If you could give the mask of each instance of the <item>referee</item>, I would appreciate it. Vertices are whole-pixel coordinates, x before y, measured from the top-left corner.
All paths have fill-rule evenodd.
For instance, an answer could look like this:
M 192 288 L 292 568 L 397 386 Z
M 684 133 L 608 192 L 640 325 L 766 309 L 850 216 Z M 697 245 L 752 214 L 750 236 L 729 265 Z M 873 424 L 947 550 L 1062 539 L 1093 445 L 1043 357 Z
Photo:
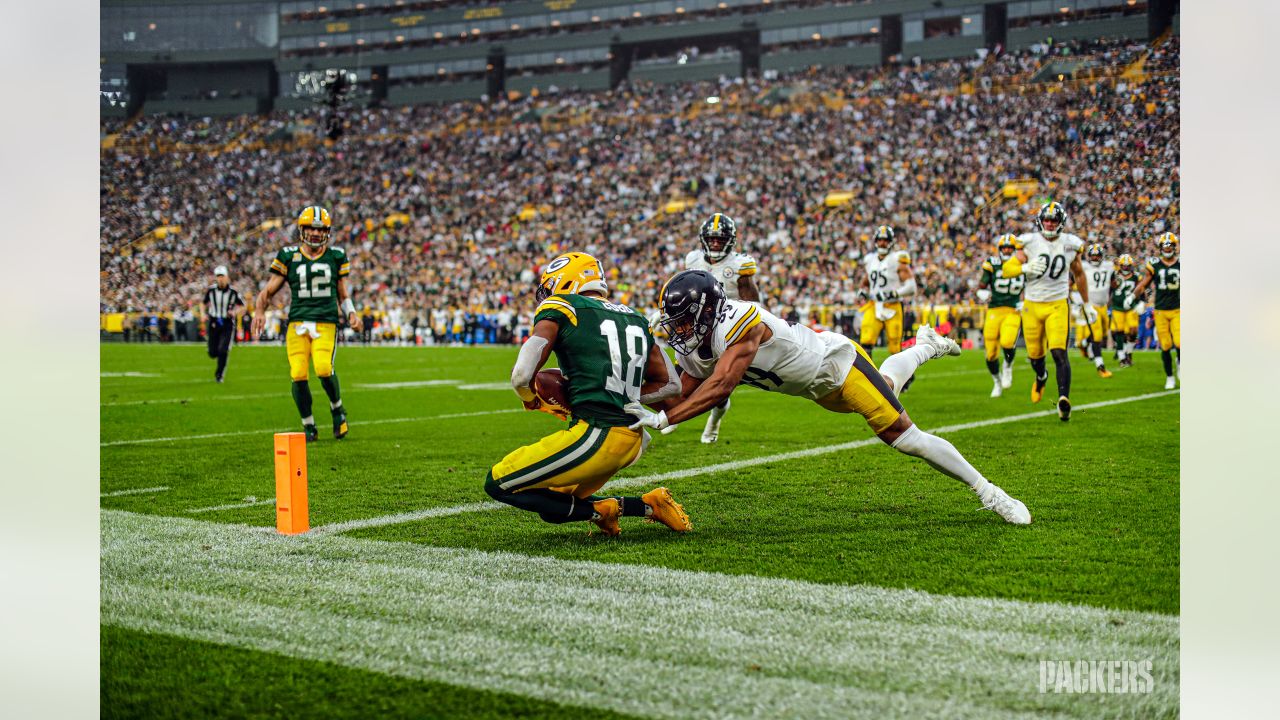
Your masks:
M 207 323 L 208 355 L 217 360 L 215 375 L 215 381 L 221 384 L 224 380 L 225 370 L 238 318 L 245 313 L 245 304 L 236 290 L 230 288 L 227 266 L 219 266 L 214 269 L 215 285 L 206 291 L 203 302 L 205 310 Z

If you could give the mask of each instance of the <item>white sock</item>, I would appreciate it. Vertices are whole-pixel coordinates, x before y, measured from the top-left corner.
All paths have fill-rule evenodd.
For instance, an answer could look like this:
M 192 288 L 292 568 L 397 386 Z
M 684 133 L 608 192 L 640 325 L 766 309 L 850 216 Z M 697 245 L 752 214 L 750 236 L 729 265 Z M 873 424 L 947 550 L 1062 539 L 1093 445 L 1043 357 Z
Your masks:
M 729 408 L 730 404 L 727 400 L 723 407 L 717 406 L 711 409 L 709 414 L 711 423 L 719 423 L 722 418 Z
M 921 430 L 917 426 L 913 425 L 891 445 L 896 450 L 922 459 L 939 471 L 970 486 L 976 493 L 980 494 L 987 490 L 989 483 L 958 451 L 949 441 Z
M 1095 363 L 1096 367 L 1100 368 L 1104 367 L 1104 359 L 1099 355 L 1093 358 Z
M 314 416 L 308 416 L 302 419 L 302 424 L 307 425 L 314 425 L 315 423 Z
M 903 387 L 920 366 L 932 358 L 933 348 L 914 346 L 888 357 L 879 368 L 879 373 L 891 381 L 895 394 L 900 394 Z

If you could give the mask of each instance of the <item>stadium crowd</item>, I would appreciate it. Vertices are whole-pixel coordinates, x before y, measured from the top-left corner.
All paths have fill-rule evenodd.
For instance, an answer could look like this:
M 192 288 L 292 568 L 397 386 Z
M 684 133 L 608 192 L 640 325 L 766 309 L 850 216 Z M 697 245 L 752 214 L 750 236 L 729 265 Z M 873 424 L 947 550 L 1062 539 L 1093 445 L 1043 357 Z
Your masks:
M 424 337 L 443 342 L 516 339 L 528 326 L 538 265 L 570 248 L 590 252 L 604 261 L 616 298 L 651 313 L 658 289 L 697 245 L 696 228 L 710 211 L 727 212 L 739 222 L 739 250 L 757 257 L 765 305 L 793 319 L 850 329 L 862 276 L 856 265 L 876 225 L 890 224 L 912 257 L 923 287 L 913 314 L 977 325 L 973 293 L 979 266 L 1000 233 L 1030 231 L 1037 203 L 1051 196 L 1069 208 L 1069 231 L 1104 245 L 1110 257 L 1125 252 L 1146 258 L 1158 233 L 1178 230 L 1179 156 L 1177 38 L 1148 56 L 1145 76 L 1119 77 L 1118 71 L 1147 52 L 1143 45 L 1127 42 L 1041 46 L 1021 53 L 861 70 L 828 69 L 783 76 L 673 85 L 631 84 L 603 94 L 550 93 L 491 102 L 350 110 L 344 136 L 335 142 L 306 141 L 319 112 L 276 113 L 265 118 L 148 118 L 123 127 L 125 138 L 144 141 L 104 153 L 101 165 L 101 312 L 176 316 L 195 308 L 216 264 L 233 268 L 233 285 L 249 298 L 263 285 L 272 254 L 291 241 L 288 223 L 304 204 L 324 204 L 335 216 L 334 241 L 352 256 L 354 297 L 379 321 L 373 337 Z M 982 77 L 1026 77 L 1054 53 L 1088 57 L 1117 72 L 1085 82 L 1005 85 L 984 93 Z M 156 139 L 194 137 L 239 144 L 225 152 L 163 151 Z M 1007 180 L 1034 178 L 1036 191 L 1005 200 L 1000 192 Z M 823 198 L 835 189 L 852 193 L 849 203 L 829 208 Z M 165 224 L 181 227 L 160 239 L 147 232 Z M 261 141 L 293 131 L 293 140 L 275 146 Z

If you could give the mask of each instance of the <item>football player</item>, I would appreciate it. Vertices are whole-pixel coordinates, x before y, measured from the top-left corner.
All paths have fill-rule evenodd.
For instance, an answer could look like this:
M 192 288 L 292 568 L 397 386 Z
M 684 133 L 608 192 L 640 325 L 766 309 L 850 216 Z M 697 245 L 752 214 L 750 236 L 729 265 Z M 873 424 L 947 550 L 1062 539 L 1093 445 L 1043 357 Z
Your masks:
M 1133 299 L 1142 298 L 1147 289 L 1154 284 L 1155 288 L 1154 311 L 1155 328 L 1161 351 L 1162 361 L 1166 375 L 1165 389 L 1174 389 L 1180 377 L 1180 273 L 1179 238 L 1171 232 L 1166 232 L 1157 239 L 1159 257 L 1148 260 L 1145 267 L 1145 275 L 1134 290 Z M 1177 371 L 1174 364 L 1173 353 L 1177 353 Z
M 267 286 L 257 295 L 252 326 L 253 337 L 259 336 L 264 328 L 268 302 L 287 282 L 292 293 L 286 332 L 286 347 L 292 381 L 292 395 L 300 414 L 307 442 L 318 440 L 318 433 L 312 411 L 312 397 L 309 385 L 309 363 L 313 365 L 330 402 L 334 438 L 341 439 L 348 434 L 348 425 L 335 368 L 337 328 L 342 310 L 354 331 L 359 332 L 362 326 L 345 281 L 350 271 L 350 262 L 343 248 L 329 246 L 332 224 L 330 213 L 321 206 L 308 206 L 298 215 L 294 237 L 300 244 L 283 248 L 271 262 Z
M 691 529 L 689 518 L 664 486 L 637 497 L 603 497 L 594 495 L 616 472 L 638 461 L 648 441 L 648 434 L 629 427 L 634 422 L 623 408 L 629 402 L 657 403 L 678 394 L 680 385 L 668 356 L 655 345 L 644 316 L 623 305 L 607 302 L 608 289 L 600 263 L 590 255 L 573 251 L 551 261 L 542 272 L 536 292 L 537 305 L 531 337 L 522 345 L 511 375 L 511 383 L 526 408 L 566 417 L 541 401 L 533 385 L 538 372 L 553 351 L 565 378 L 570 413 L 568 427 L 509 453 L 488 471 L 484 490 L 496 500 L 537 514 L 548 523 L 590 521 L 611 537 L 620 534 L 619 516 L 649 517 L 680 533 Z
M 1022 291 L 1025 283 L 1020 264 L 1017 260 L 1018 240 L 1014 234 L 1004 234 L 997 241 L 997 254 L 984 261 L 976 295 L 979 301 L 987 305 L 983 331 L 987 367 L 993 378 L 992 398 L 1001 397 L 1003 389 L 1011 388 L 1013 363 L 1016 352 L 1016 342 L 1021 326 L 1020 304 Z M 1003 369 L 1000 368 L 999 357 L 1003 353 Z
M 890 355 L 900 352 L 903 334 L 903 313 L 902 300 L 916 293 L 917 286 L 908 251 L 894 249 L 895 234 L 892 228 L 883 225 L 876 228 L 873 238 L 876 253 L 865 256 L 863 262 L 866 275 L 859 296 L 867 303 L 863 306 L 861 344 L 869 357 L 883 328 Z
M 1070 399 L 1071 369 L 1066 349 L 1070 314 L 1068 298 L 1081 307 L 1087 324 L 1091 326 L 1097 322 L 1096 312 L 1087 297 L 1088 287 L 1079 255 L 1083 242 L 1079 237 L 1061 231 L 1066 222 L 1066 214 L 1061 204 L 1049 201 L 1041 207 L 1036 218 L 1038 231 L 1020 236 L 1021 249 L 1017 253 L 1026 281 L 1024 293 L 1023 328 L 1028 357 L 1035 374 L 1030 401 L 1039 403 L 1048 378 L 1045 360 L 1046 346 L 1053 359 L 1059 396 L 1057 408 L 1060 419 L 1066 422 L 1070 417 Z M 1072 292 L 1069 288 L 1073 281 L 1078 290 Z
M 660 292 L 660 305 L 670 341 L 685 371 L 682 377 L 682 398 L 666 401 L 656 413 L 633 401 L 625 409 L 638 419 L 632 428 L 648 427 L 660 430 L 698 415 L 724 401 L 740 383 L 771 391 L 806 398 L 833 412 L 861 414 L 881 440 L 900 452 L 922 458 L 934 468 L 968 485 L 987 507 L 1012 524 L 1028 524 L 1032 520 L 1027 508 L 981 475 L 947 440 L 927 433 L 914 426 L 897 398 L 900 390 L 920 365 L 931 359 L 960 354 L 960 346 L 922 324 L 914 346 L 886 359 L 879 372 L 863 348 L 838 332 L 816 332 L 801 324 L 792 325 L 753 304 L 727 299 L 716 280 L 703 271 L 683 271 L 669 280 Z
M 1108 379 L 1112 375 L 1105 367 L 1102 351 L 1108 331 L 1107 301 L 1114 272 L 1113 262 L 1105 258 L 1103 247 L 1098 243 L 1093 243 L 1086 247 L 1082 267 L 1087 281 L 1088 293 L 1096 320 L 1087 325 L 1088 354 L 1094 363 L 1100 377 Z M 1086 315 L 1081 307 L 1081 316 Z
M 756 261 L 749 256 L 736 251 L 736 222 L 730 217 L 722 213 L 715 213 L 701 225 L 699 235 L 702 249 L 690 252 L 685 259 L 685 269 L 706 271 L 713 275 L 723 288 L 727 297 L 760 304 L 760 295 L 754 280 L 757 269 Z M 729 402 L 726 398 L 725 404 L 711 409 L 701 439 L 702 444 L 711 444 L 717 441 L 722 418 L 729 408 Z
M 1109 290 L 1112 338 L 1115 344 L 1119 366 L 1123 368 L 1132 366 L 1132 356 L 1139 325 L 1139 312 L 1133 299 L 1137 285 L 1136 263 L 1130 254 L 1122 254 L 1115 262 L 1115 270 Z

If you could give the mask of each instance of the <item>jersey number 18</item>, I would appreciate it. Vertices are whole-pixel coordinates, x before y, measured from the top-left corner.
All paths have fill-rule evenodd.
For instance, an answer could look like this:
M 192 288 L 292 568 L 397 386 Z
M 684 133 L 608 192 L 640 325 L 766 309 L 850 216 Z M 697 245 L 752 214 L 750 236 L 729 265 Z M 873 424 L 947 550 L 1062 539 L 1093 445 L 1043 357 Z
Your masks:
M 623 396 L 632 401 L 638 400 L 643 382 L 644 368 L 649 349 L 643 328 L 635 325 L 626 325 L 625 336 L 620 338 L 617 325 L 613 319 L 604 319 L 600 325 L 600 333 L 605 336 L 608 346 L 611 363 L 611 373 L 606 379 L 606 389 L 610 392 Z M 626 365 L 624 372 L 622 352 L 624 348 L 627 352 Z

